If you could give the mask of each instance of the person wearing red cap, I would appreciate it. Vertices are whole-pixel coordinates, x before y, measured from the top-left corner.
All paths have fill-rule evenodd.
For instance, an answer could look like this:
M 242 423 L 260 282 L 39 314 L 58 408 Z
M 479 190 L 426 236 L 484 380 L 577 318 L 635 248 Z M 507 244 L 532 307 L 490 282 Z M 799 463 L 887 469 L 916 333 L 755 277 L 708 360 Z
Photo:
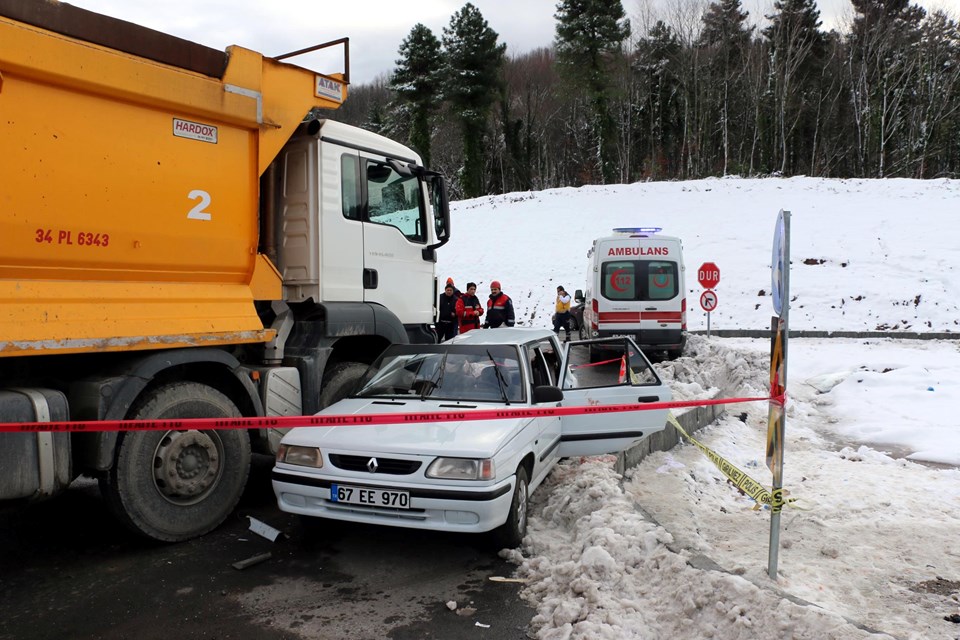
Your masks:
M 483 326 L 486 328 L 494 328 L 502 326 L 513 327 L 515 323 L 514 307 L 511 298 L 501 290 L 500 281 L 493 280 L 490 286 L 491 293 L 487 301 L 487 319 Z

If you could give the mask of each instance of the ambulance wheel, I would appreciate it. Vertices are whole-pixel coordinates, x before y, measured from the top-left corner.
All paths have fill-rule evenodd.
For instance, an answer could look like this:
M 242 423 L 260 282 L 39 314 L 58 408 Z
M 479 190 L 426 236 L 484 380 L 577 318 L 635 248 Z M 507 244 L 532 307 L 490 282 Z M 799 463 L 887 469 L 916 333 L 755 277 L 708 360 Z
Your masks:
M 356 389 L 356 385 L 367 369 L 367 365 L 355 362 L 343 362 L 332 367 L 324 376 L 321 394 L 319 400 L 321 409 L 327 407 L 341 399 L 345 398 Z
M 119 435 L 113 466 L 101 481 L 101 490 L 111 509 L 124 524 L 141 535 L 163 542 L 179 542 L 205 534 L 220 525 L 232 511 L 242 495 L 249 473 L 251 457 L 250 440 L 246 430 L 185 430 L 126 431 Z M 159 387 L 147 393 L 128 417 L 135 420 L 176 420 L 186 418 L 225 418 L 242 416 L 235 404 L 221 392 L 204 384 L 189 382 L 176 382 Z
M 506 522 L 492 532 L 492 539 L 497 548 L 515 548 L 521 545 L 527 529 L 529 492 L 528 487 L 528 476 L 525 466 L 519 466 L 516 473 L 515 487 L 508 517 Z

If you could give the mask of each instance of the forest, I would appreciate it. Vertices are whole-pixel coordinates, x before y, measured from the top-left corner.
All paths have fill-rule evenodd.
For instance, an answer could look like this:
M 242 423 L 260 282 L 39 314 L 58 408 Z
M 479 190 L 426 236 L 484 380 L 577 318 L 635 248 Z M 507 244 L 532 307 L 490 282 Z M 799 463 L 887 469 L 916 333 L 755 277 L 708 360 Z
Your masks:
M 340 110 L 322 115 L 361 126 L 412 145 L 430 167 L 447 175 L 453 198 L 557 187 L 725 176 L 811 176 L 841 178 L 954 178 L 960 170 L 960 29 L 955 18 L 942 11 L 929 12 L 907 0 L 852 0 L 852 18 L 843 30 L 824 30 L 815 0 L 774 0 L 771 14 L 751 17 L 738 0 L 674 0 L 670 10 L 627 17 L 620 0 L 560 0 L 557 5 L 555 35 L 552 46 L 511 56 L 475 5 L 465 3 L 439 35 L 417 23 L 399 46 L 395 69 L 371 83 L 351 87 L 349 99 Z

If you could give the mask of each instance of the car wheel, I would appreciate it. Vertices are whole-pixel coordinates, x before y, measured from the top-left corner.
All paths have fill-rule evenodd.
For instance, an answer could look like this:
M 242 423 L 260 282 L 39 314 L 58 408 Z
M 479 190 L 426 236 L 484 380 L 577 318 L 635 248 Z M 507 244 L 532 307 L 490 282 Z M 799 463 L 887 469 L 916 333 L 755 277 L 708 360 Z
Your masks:
M 682 355 L 682 349 L 672 349 L 667 351 L 667 360 L 674 360 L 680 358 Z
M 493 540 L 498 548 L 514 548 L 520 546 L 527 529 L 529 492 L 528 475 L 525 467 L 521 466 L 516 471 L 515 487 L 508 517 L 505 523 L 493 531 Z

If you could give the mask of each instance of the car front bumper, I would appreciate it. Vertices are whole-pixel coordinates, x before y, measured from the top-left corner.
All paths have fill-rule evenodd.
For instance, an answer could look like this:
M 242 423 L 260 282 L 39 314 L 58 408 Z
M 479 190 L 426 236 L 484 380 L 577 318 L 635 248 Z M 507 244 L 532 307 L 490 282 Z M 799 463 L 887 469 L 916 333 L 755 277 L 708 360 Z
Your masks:
M 514 476 L 492 486 L 471 487 L 429 484 L 395 483 L 380 479 L 374 484 L 349 478 L 297 472 L 286 469 L 275 468 L 272 473 L 272 483 L 281 511 L 308 516 L 372 524 L 452 532 L 480 533 L 492 530 L 506 522 L 512 500 Z M 338 484 L 352 487 L 407 491 L 410 495 L 410 508 L 406 509 L 349 504 L 331 501 L 331 484 Z

